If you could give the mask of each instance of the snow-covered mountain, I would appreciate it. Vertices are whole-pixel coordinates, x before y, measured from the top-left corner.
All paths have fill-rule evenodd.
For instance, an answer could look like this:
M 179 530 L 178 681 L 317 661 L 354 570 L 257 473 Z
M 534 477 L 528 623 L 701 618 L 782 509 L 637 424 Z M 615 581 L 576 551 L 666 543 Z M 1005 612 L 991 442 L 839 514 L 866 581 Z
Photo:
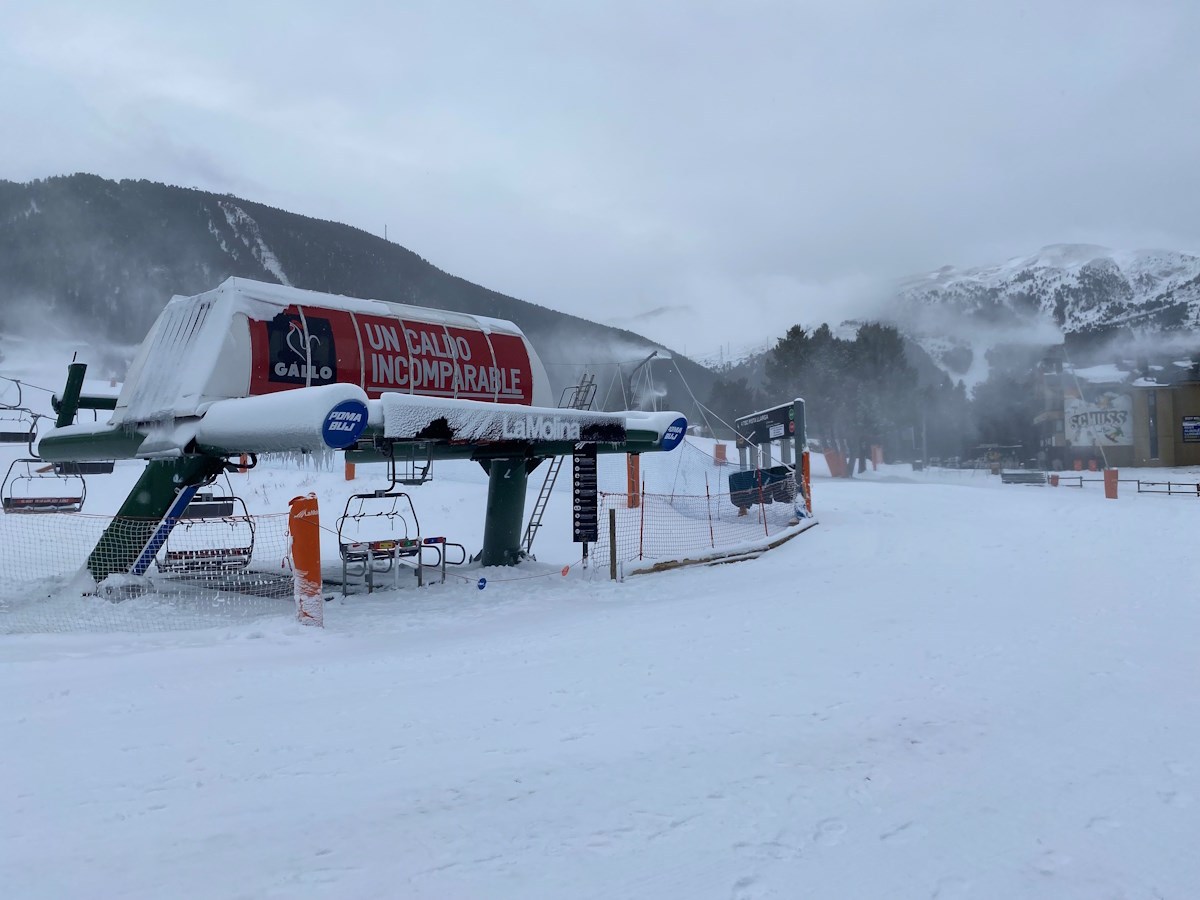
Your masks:
M 972 385 L 987 377 L 986 350 L 1003 343 L 1057 343 L 1066 335 L 1127 331 L 1137 336 L 1151 337 L 1200 331 L 1200 256 L 1164 250 L 1116 251 L 1096 245 L 1060 244 L 1045 247 L 1031 256 L 1015 258 L 1001 264 L 964 269 L 947 266 L 933 272 L 906 278 L 899 285 L 899 301 L 893 312 L 894 321 L 949 374 Z

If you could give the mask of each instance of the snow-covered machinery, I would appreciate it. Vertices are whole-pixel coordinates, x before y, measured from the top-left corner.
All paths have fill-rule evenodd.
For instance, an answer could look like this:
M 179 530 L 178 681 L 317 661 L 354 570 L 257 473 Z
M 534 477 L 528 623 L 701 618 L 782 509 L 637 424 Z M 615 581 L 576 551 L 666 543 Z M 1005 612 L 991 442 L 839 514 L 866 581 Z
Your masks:
M 527 475 L 543 459 L 572 453 L 578 444 L 595 445 L 598 452 L 639 453 L 673 449 L 686 429 L 686 420 L 677 412 L 600 413 L 555 407 L 546 371 L 522 331 L 507 321 L 373 300 L 363 300 L 232 278 L 210 292 L 171 300 L 139 349 L 108 422 L 73 425 L 85 367 L 74 364 L 60 402 L 57 427 L 40 439 L 39 455 L 55 463 L 137 458 L 151 461 L 118 515 L 148 522 L 142 546 L 106 546 L 88 562 L 97 580 L 114 572 L 137 571 L 163 525 L 178 521 L 193 492 L 243 453 L 325 454 L 343 450 L 352 462 L 411 460 L 457 459 L 476 459 L 489 473 L 489 499 L 481 557 L 485 566 L 518 562 Z

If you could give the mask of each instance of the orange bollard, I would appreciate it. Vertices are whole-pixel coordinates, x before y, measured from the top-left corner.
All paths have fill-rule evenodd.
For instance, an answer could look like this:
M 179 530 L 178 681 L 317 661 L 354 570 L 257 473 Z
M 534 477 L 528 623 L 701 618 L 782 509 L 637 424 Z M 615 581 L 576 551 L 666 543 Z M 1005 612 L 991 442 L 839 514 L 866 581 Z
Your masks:
M 355 480 L 355 464 L 347 460 L 345 463 L 345 480 L 350 481 Z
M 1051 474 L 1049 477 L 1050 486 L 1055 487 L 1059 486 L 1059 474 Z
M 807 511 L 811 518 L 812 512 L 811 478 L 810 473 L 810 454 L 806 449 L 802 454 L 802 481 Z
M 722 443 L 716 443 L 714 446 L 714 465 L 723 465 L 727 464 L 726 445 Z
M 314 493 L 291 499 L 290 504 L 289 532 L 295 596 L 298 620 L 307 625 L 323 626 L 323 590 L 320 560 L 320 533 L 318 501 Z
M 831 449 L 824 452 L 825 459 L 829 468 L 831 477 L 846 477 L 847 473 L 847 469 L 844 455 L 838 450 Z
M 640 469 L 640 456 L 636 454 L 627 454 L 627 508 L 636 508 L 640 506 L 640 496 L 639 492 L 641 488 Z
M 1105 495 L 1107 499 L 1118 499 L 1118 469 L 1106 469 L 1103 474 L 1104 480 Z

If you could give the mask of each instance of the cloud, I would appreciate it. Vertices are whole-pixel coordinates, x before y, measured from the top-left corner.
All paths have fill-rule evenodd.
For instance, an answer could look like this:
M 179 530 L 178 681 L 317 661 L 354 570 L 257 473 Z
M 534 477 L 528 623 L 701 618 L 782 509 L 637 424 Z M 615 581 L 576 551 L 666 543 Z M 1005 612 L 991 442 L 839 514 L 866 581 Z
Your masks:
M 874 282 L 943 265 L 985 263 L 1061 241 L 1200 249 L 1200 116 L 1200 7 L 1188 2 L 933 3 L 567 4 L 207 4 L 204 8 L 115 2 L 29 5 L 11 13 L 0 43 L 0 113 L 18 139 L 0 145 L 0 177 L 23 179 L 73 171 L 155 179 L 231 193 L 389 235 L 448 271 L 515 296 L 596 319 L 621 318 L 666 305 L 691 310 L 670 328 L 690 346 L 720 345 L 758 316 L 767 324 L 861 314 L 879 299 Z

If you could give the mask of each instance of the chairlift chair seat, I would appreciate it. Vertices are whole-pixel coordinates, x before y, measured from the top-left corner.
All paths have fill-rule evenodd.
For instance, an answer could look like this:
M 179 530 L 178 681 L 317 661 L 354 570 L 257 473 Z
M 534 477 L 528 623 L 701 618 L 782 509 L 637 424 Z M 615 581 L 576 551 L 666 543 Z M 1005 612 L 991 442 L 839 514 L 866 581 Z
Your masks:
M 389 488 L 351 495 L 347 500 L 343 513 L 336 523 L 337 538 L 342 565 L 343 596 L 348 595 L 350 582 L 365 584 L 369 593 L 373 592 L 376 576 L 390 573 L 395 581 L 401 559 L 416 559 L 419 573 L 421 544 L 419 524 L 411 498 L 407 493 L 393 490 Z M 410 536 L 410 521 L 415 534 Z
M 38 458 L 20 458 L 11 463 L 0 486 L 0 506 L 4 513 L 76 513 L 82 510 L 86 497 L 86 483 L 81 474 L 64 472 Z
M 254 521 L 249 515 L 244 501 L 230 491 L 226 495 L 212 491 L 197 492 L 179 517 L 179 522 L 168 537 L 155 561 L 159 572 L 176 574 L 228 573 L 247 569 L 253 560 L 256 532 Z M 193 542 L 204 546 L 180 546 L 187 543 L 190 535 Z
M 0 408 L 0 444 L 25 444 L 31 447 L 36 443 L 38 435 L 37 428 L 37 416 L 30 410 L 23 408 Z

